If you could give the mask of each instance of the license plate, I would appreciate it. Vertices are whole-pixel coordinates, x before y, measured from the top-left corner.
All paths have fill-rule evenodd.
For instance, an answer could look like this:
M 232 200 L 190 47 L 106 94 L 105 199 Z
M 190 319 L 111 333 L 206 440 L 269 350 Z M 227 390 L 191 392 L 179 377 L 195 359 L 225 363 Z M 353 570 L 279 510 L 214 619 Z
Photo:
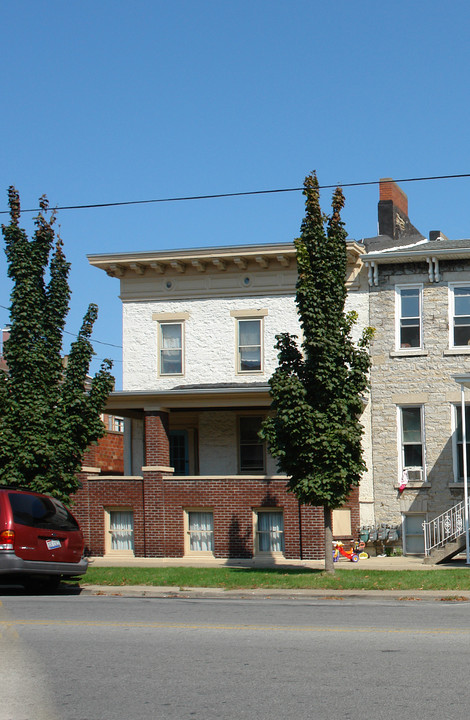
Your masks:
M 52 539 L 46 540 L 46 544 L 49 550 L 52 550 L 57 549 L 61 547 L 61 542 L 58 540 Z

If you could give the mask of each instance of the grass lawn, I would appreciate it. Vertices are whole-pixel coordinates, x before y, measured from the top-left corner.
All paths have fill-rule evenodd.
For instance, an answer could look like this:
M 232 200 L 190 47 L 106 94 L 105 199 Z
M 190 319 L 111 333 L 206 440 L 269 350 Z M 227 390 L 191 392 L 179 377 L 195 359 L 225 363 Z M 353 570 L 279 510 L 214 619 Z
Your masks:
M 121 586 L 132 585 L 163 586 L 176 586 L 182 588 L 199 587 L 233 589 L 309 589 L 419 590 L 455 590 L 470 591 L 470 569 L 462 568 L 439 570 L 364 570 L 356 568 L 352 570 L 336 569 L 332 576 L 320 570 L 275 568 L 269 569 L 168 567 L 162 568 L 117 567 L 95 568 L 91 567 L 80 581 L 80 585 L 88 584 Z

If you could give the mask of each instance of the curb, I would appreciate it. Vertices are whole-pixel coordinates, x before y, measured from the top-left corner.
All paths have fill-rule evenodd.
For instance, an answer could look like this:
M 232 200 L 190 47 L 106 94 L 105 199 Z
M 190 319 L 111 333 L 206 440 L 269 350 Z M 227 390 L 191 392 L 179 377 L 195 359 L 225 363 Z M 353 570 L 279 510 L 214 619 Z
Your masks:
M 127 598 L 133 597 L 219 599 L 296 599 L 305 600 L 309 599 L 326 600 L 365 599 L 378 600 L 376 599 L 403 601 L 432 600 L 455 602 L 470 602 L 470 592 L 453 590 L 346 590 L 324 589 L 244 589 L 228 590 L 221 588 L 202 588 L 198 587 L 188 588 L 173 586 L 118 586 L 90 585 L 82 584 L 80 594 L 95 596 L 108 596 Z

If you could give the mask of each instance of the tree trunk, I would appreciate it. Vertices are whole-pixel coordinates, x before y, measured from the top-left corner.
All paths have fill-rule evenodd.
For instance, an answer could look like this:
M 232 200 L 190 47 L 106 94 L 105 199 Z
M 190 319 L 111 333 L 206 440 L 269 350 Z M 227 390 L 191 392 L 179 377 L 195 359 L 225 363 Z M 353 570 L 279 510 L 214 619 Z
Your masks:
M 332 573 L 334 572 L 335 568 L 333 560 L 333 544 L 332 521 L 332 513 L 330 508 L 324 505 L 324 527 L 325 549 L 325 572 Z

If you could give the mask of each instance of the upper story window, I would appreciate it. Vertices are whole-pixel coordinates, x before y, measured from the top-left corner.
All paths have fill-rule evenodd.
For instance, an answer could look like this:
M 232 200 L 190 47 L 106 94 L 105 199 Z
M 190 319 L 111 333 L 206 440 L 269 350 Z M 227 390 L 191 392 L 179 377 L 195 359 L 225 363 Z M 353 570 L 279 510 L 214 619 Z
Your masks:
M 455 432 L 453 433 L 454 471 L 454 479 L 461 482 L 464 478 L 463 459 L 463 442 L 462 419 L 462 409 L 460 404 L 454 407 L 454 426 Z M 470 473 L 470 405 L 465 405 L 465 421 L 466 451 L 467 477 Z
M 262 319 L 240 320 L 239 318 L 238 323 L 238 372 L 250 372 L 261 371 L 262 367 Z
M 410 476 L 409 480 L 420 480 L 424 479 L 424 437 L 423 406 L 403 406 L 399 408 L 399 427 L 401 451 L 401 472 L 408 472 Z
M 396 348 L 402 350 L 422 347 L 422 286 L 396 286 Z
M 111 429 L 116 432 L 124 432 L 124 418 L 122 417 L 112 416 L 112 425 Z
M 179 322 L 175 323 L 160 323 L 160 375 L 178 375 L 183 374 L 183 323 Z
M 453 285 L 449 287 L 449 297 L 450 319 L 449 325 L 450 329 L 450 343 L 451 347 L 470 347 L 470 285 Z
M 263 371 L 263 357 L 264 351 L 263 346 L 264 324 L 264 318 L 269 312 L 264 309 L 248 310 L 231 311 L 231 316 L 235 318 L 236 326 L 236 372 L 240 374 L 251 373 L 259 373 Z
M 184 336 L 185 322 L 189 317 L 189 313 L 154 313 L 152 319 L 158 322 L 158 372 L 160 376 L 180 375 L 184 375 Z

